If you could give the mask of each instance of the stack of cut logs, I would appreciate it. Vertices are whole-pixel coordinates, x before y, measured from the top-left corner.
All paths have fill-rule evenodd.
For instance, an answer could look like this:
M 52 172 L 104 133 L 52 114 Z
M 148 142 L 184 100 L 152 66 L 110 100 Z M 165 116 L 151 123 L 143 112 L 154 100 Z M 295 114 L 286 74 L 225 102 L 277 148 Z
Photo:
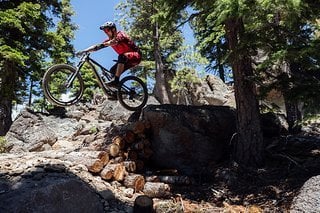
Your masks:
M 112 139 L 112 143 L 110 143 L 105 151 L 96 152 L 92 159 L 88 160 L 85 164 L 89 171 L 95 174 L 99 174 L 101 178 L 107 181 L 118 181 L 128 188 L 133 188 L 135 193 L 141 191 L 145 194 L 152 197 L 163 197 L 170 194 L 170 188 L 168 184 L 159 181 L 155 182 L 146 182 L 146 178 L 138 173 L 143 170 L 145 162 L 150 158 L 153 152 L 152 151 L 150 142 L 147 138 L 145 133 L 150 128 L 150 124 L 144 121 L 137 121 L 130 126 L 126 132 L 121 135 L 116 136 Z

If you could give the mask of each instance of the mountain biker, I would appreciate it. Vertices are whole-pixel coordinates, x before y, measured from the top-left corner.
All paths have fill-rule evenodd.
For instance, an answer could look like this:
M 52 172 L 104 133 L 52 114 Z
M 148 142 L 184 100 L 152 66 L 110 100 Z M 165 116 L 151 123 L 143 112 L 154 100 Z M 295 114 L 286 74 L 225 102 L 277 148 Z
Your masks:
M 121 31 L 117 31 L 116 24 L 110 21 L 106 21 L 103 25 L 100 26 L 100 30 L 103 30 L 107 34 L 108 38 L 100 44 L 94 45 L 88 48 L 86 51 L 96 51 L 108 46 L 112 47 L 118 55 L 118 59 L 116 63 L 111 67 L 110 72 L 114 74 L 114 79 L 107 83 L 107 86 L 114 87 L 118 87 L 120 77 L 123 72 L 137 65 L 141 62 L 141 52 L 139 48 L 135 44 L 125 32 Z

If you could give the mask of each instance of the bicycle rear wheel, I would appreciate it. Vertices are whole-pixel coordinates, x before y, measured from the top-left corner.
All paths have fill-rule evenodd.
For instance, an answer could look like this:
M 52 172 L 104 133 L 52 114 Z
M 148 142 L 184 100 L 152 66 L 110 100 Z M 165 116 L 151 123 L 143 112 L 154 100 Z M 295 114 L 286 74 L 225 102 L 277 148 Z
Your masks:
M 134 76 L 127 76 L 121 80 L 119 84 L 119 88 L 117 92 L 118 99 L 121 105 L 128 110 L 135 111 L 139 110 L 144 107 L 147 102 L 148 98 L 148 93 L 147 88 L 144 82 L 140 79 Z
M 84 89 L 84 85 L 82 77 L 78 73 L 75 77 L 72 83 L 68 87 L 69 82 L 76 71 L 75 67 L 65 64 L 59 64 L 53 66 L 48 69 L 44 75 L 42 83 L 44 93 L 47 99 L 53 104 L 64 107 L 69 106 L 74 104 L 80 100 L 83 94 Z

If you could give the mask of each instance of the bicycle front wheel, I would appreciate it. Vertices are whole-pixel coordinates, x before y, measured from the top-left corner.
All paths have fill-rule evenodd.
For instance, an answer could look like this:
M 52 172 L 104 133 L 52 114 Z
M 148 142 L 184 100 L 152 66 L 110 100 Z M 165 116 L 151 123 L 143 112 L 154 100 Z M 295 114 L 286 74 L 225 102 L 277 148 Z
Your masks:
M 121 80 L 119 84 L 119 88 L 117 92 L 118 99 L 121 105 L 125 108 L 132 111 L 136 111 L 139 110 L 144 107 L 147 102 L 148 98 L 148 93 L 147 88 L 144 82 L 140 79 L 134 76 L 127 76 Z
M 69 106 L 74 104 L 80 100 L 83 94 L 84 89 L 84 85 L 82 77 L 78 73 L 72 82 L 71 81 L 76 71 L 75 67 L 65 64 L 59 64 L 53 66 L 48 69 L 44 75 L 42 83 L 44 93 L 47 99 L 53 104 L 64 107 Z

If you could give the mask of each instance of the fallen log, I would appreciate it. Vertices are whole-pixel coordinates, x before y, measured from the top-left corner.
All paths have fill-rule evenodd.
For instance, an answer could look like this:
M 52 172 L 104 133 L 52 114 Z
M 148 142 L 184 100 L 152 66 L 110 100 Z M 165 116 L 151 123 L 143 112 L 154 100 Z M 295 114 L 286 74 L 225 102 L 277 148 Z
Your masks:
M 135 160 L 136 168 L 137 171 L 142 171 L 144 167 L 144 162 L 141 160 L 137 160 L 139 159 Z
M 143 133 L 145 129 L 145 126 L 143 121 L 138 121 L 133 124 L 133 128 L 132 129 L 133 133 L 138 134 Z
M 158 182 L 146 182 L 144 186 L 143 193 L 148 196 L 153 198 L 157 198 L 168 197 L 171 193 L 170 194 L 170 189 L 169 185 L 164 183 Z
M 126 187 L 134 189 L 135 192 L 138 192 L 143 190 L 144 189 L 145 181 L 144 177 L 141 175 L 137 174 L 129 173 L 124 179 L 123 183 Z
M 101 178 L 105 180 L 111 180 L 113 176 L 114 171 L 117 164 L 110 164 L 106 165 L 103 169 L 100 174 Z
M 191 184 L 191 179 L 187 176 L 162 176 L 152 175 L 154 176 L 150 176 L 146 177 L 146 181 L 151 182 L 160 182 L 169 184 L 182 185 L 187 185 Z
M 99 159 L 83 159 L 83 164 L 87 167 L 88 171 L 92 172 L 93 173 L 97 173 L 101 171 L 103 169 L 104 165 L 103 165 L 104 163 Z
M 133 161 L 124 161 L 123 163 L 126 169 L 126 171 L 127 171 L 131 173 L 135 172 L 136 170 L 136 163 Z
M 117 136 L 112 139 L 112 143 L 118 145 L 119 147 L 119 149 L 123 149 L 125 146 L 125 141 L 121 136 Z
M 119 163 L 121 164 L 117 164 L 117 166 L 115 168 L 113 175 L 114 180 L 119 181 L 123 181 L 125 177 L 127 174 L 127 172 L 125 166 L 124 167 L 123 163 Z
M 97 173 L 101 171 L 105 165 L 109 162 L 109 155 L 107 152 L 101 151 L 84 151 L 82 152 L 72 152 L 66 155 L 65 155 L 63 159 L 68 160 L 72 162 L 85 165 L 89 171 L 93 173 Z
M 154 212 L 153 209 L 153 200 L 149 197 L 145 195 L 140 195 L 135 199 L 134 204 L 133 213 L 142 213 L 140 212 L 146 213 L 150 213 Z
M 110 164 L 110 163 L 106 165 L 100 173 L 101 178 L 105 180 L 109 180 L 113 179 L 118 181 L 122 181 L 123 180 L 126 173 L 125 167 L 120 163 L 114 164 Z
M 113 157 L 117 157 L 119 154 L 120 150 L 119 145 L 115 144 L 112 144 L 108 147 L 110 155 Z
M 128 143 L 133 143 L 135 140 L 135 134 L 131 131 L 127 131 L 124 135 L 124 140 Z
M 110 159 L 109 154 L 107 152 L 103 151 L 101 151 L 98 155 L 98 159 L 99 159 L 103 162 L 103 166 L 107 165 Z
M 136 150 L 143 150 L 144 149 L 144 145 L 143 141 L 139 141 L 141 142 L 134 143 L 133 148 Z

